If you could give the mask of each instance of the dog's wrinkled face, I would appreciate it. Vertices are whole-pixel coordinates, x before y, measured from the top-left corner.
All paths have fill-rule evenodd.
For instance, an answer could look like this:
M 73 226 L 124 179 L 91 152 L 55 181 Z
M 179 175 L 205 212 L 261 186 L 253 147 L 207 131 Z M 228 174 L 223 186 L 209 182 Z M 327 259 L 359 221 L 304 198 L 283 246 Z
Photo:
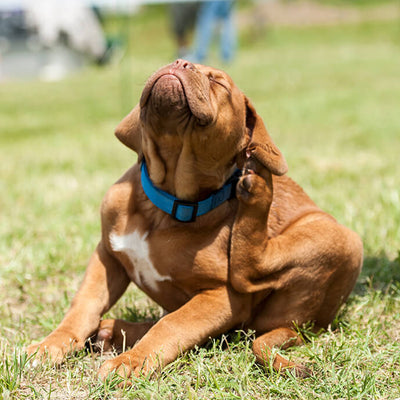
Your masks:
M 140 102 L 141 110 L 151 109 L 152 117 L 160 118 L 161 125 L 160 129 L 163 129 L 165 124 L 172 122 L 174 126 L 181 120 L 187 117 L 194 117 L 199 125 L 206 126 L 213 122 L 216 116 L 216 111 L 211 103 L 211 87 L 212 71 L 206 71 L 204 66 L 196 65 L 180 60 L 175 63 L 162 68 L 150 77 L 143 91 Z
M 159 187 L 184 200 L 198 200 L 206 196 L 212 191 L 222 186 L 237 166 L 241 167 L 246 156 L 252 153 L 275 174 L 286 173 L 286 164 L 280 152 L 272 142 L 262 122 L 248 100 L 236 86 L 228 75 L 222 71 L 200 65 L 195 65 L 183 60 L 178 60 L 162 68 L 150 77 L 144 88 L 139 105 L 120 123 L 116 130 L 117 137 L 125 144 L 137 152 L 140 158 L 145 157 L 152 181 Z

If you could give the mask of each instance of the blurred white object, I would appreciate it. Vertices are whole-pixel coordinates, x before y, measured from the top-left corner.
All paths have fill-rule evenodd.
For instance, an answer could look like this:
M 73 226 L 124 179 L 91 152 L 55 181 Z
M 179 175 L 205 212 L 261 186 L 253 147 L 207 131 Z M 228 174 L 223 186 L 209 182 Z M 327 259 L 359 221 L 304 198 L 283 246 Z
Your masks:
M 52 47 L 56 45 L 61 36 L 65 36 L 69 46 L 78 51 L 86 54 L 96 59 L 100 59 L 106 50 L 106 40 L 104 36 L 102 28 L 96 15 L 91 8 L 87 7 L 84 3 L 73 1 L 35 0 L 35 2 L 26 2 L 26 20 L 28 25 L 36 30 L 38 35 L 39 40 L 45 47 Z

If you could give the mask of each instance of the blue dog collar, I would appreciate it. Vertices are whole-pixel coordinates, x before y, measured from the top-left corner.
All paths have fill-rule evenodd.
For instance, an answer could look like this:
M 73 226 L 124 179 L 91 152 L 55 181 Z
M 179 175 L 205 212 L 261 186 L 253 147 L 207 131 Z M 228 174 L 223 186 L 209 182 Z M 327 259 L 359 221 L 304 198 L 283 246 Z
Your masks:
M 238 168 L 233 175 L 228 180 L 222 188 L 214 192 L 207 198 L 199 202 L 191 202 L 180 200 L 172 195 L 155 187 L 150 179 L 145 161 L 144 159 L 141 166 L 141 181 L 144 192 L 152 203 L 157 207 L 170 215 L 175 219 L 181 222 L 191 222 L 195 221 L 196 217 L 203 215 L 207 213 L 220 205 L 224 202 L 234 197 L 236 192 L 236 185 L 241 174 L 241 172 Z

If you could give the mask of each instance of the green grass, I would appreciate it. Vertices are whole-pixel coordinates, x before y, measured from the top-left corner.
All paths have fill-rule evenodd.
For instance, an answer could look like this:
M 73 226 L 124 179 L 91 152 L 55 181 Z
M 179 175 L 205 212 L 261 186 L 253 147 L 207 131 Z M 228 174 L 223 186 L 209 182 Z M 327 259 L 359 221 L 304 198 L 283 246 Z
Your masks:
M 316 2 L 329 5 L 351 6 L 374 6 L 393 2 L 390 0 L 316 0 Z M 288 0 L 286 1 L 290 1 L 292 0 Z
M 138 100 L 143 84 L 152 71 L 173 59 L 174 48 L 168 33 L 168 26 L 157 9 L 133 20 L 129 52 L 121 64 L 101 69 L 91 67 L 59 83 L 15 82 L 0 84 L 0 266 L 0 398 L 32 399 L 53 398 L 89 399 L 100 398 L 169 399 L 391 399 L 400 397 L 400 205 L 398 164 L 400 149 L 400 79 L 400 30 L 398 21 L 315 28 L 271 28 L 255 38 L 252 32 L 243 31 L 237 61 L 225 68 L 251 100 L 265 120 L 275 141 L 286 156 L 292 177 L 299 182 L 319 205 L 362 236 L 365 248 L 364 268 L 355 290 L 330 330 L 317 337 L 305 332 L 310 340 L 306 345 L 286 352 L 287 357 L 305 361 L 315 375 L 302 381 L 256 366 L 251 351 L 252 332 L 233 332 L 185 354 L 151 380 L 140 380 L 130 389 L 116 389 L 113 382 L 102 384 L 97 380 L 96 370 L 107 355 L 79 353 L 67 359 L 64 365 L 54 370 L 48 363 L 32 370 L 22 350 L 23 346 L 48 334 L 61 319 L 82 278 L 87 261 L 99 238 L 99 205 L 104 192 L 135 160 L 135 155 L 113 138 L 113 128 Z M 114 317 L 135 318 L 155 318 L 161 310 L 132 286 L 109 315 Z M 119 27 L 114 20 L 109 26 L 115 35 L 125 32 L 128 26 Z M 209 63 L 221 66 L 213 53 Z

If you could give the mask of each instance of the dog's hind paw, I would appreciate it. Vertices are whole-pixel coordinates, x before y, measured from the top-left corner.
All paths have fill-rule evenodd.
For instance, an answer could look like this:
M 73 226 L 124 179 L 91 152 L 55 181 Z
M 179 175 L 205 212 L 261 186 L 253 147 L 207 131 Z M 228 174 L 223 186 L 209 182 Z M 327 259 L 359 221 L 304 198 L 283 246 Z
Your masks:
M 257 159 L 250 157 L 246 162 L 244 167 L 243 174 L 237 185 L 237 196 L 240 202 L 253 206 L 258 204 L 263 208 L 267 207 L 272 202 L 272 179 L 271 172 L 262 165 Z
M 269 187 L 264 179 L 251 171 L 243 176 L 242 176 L 237 185 L 237 197 L 242 203 L 253 206 L 258 205 L 265 209 L 271 204 L 272 198 L 272 193 Z

